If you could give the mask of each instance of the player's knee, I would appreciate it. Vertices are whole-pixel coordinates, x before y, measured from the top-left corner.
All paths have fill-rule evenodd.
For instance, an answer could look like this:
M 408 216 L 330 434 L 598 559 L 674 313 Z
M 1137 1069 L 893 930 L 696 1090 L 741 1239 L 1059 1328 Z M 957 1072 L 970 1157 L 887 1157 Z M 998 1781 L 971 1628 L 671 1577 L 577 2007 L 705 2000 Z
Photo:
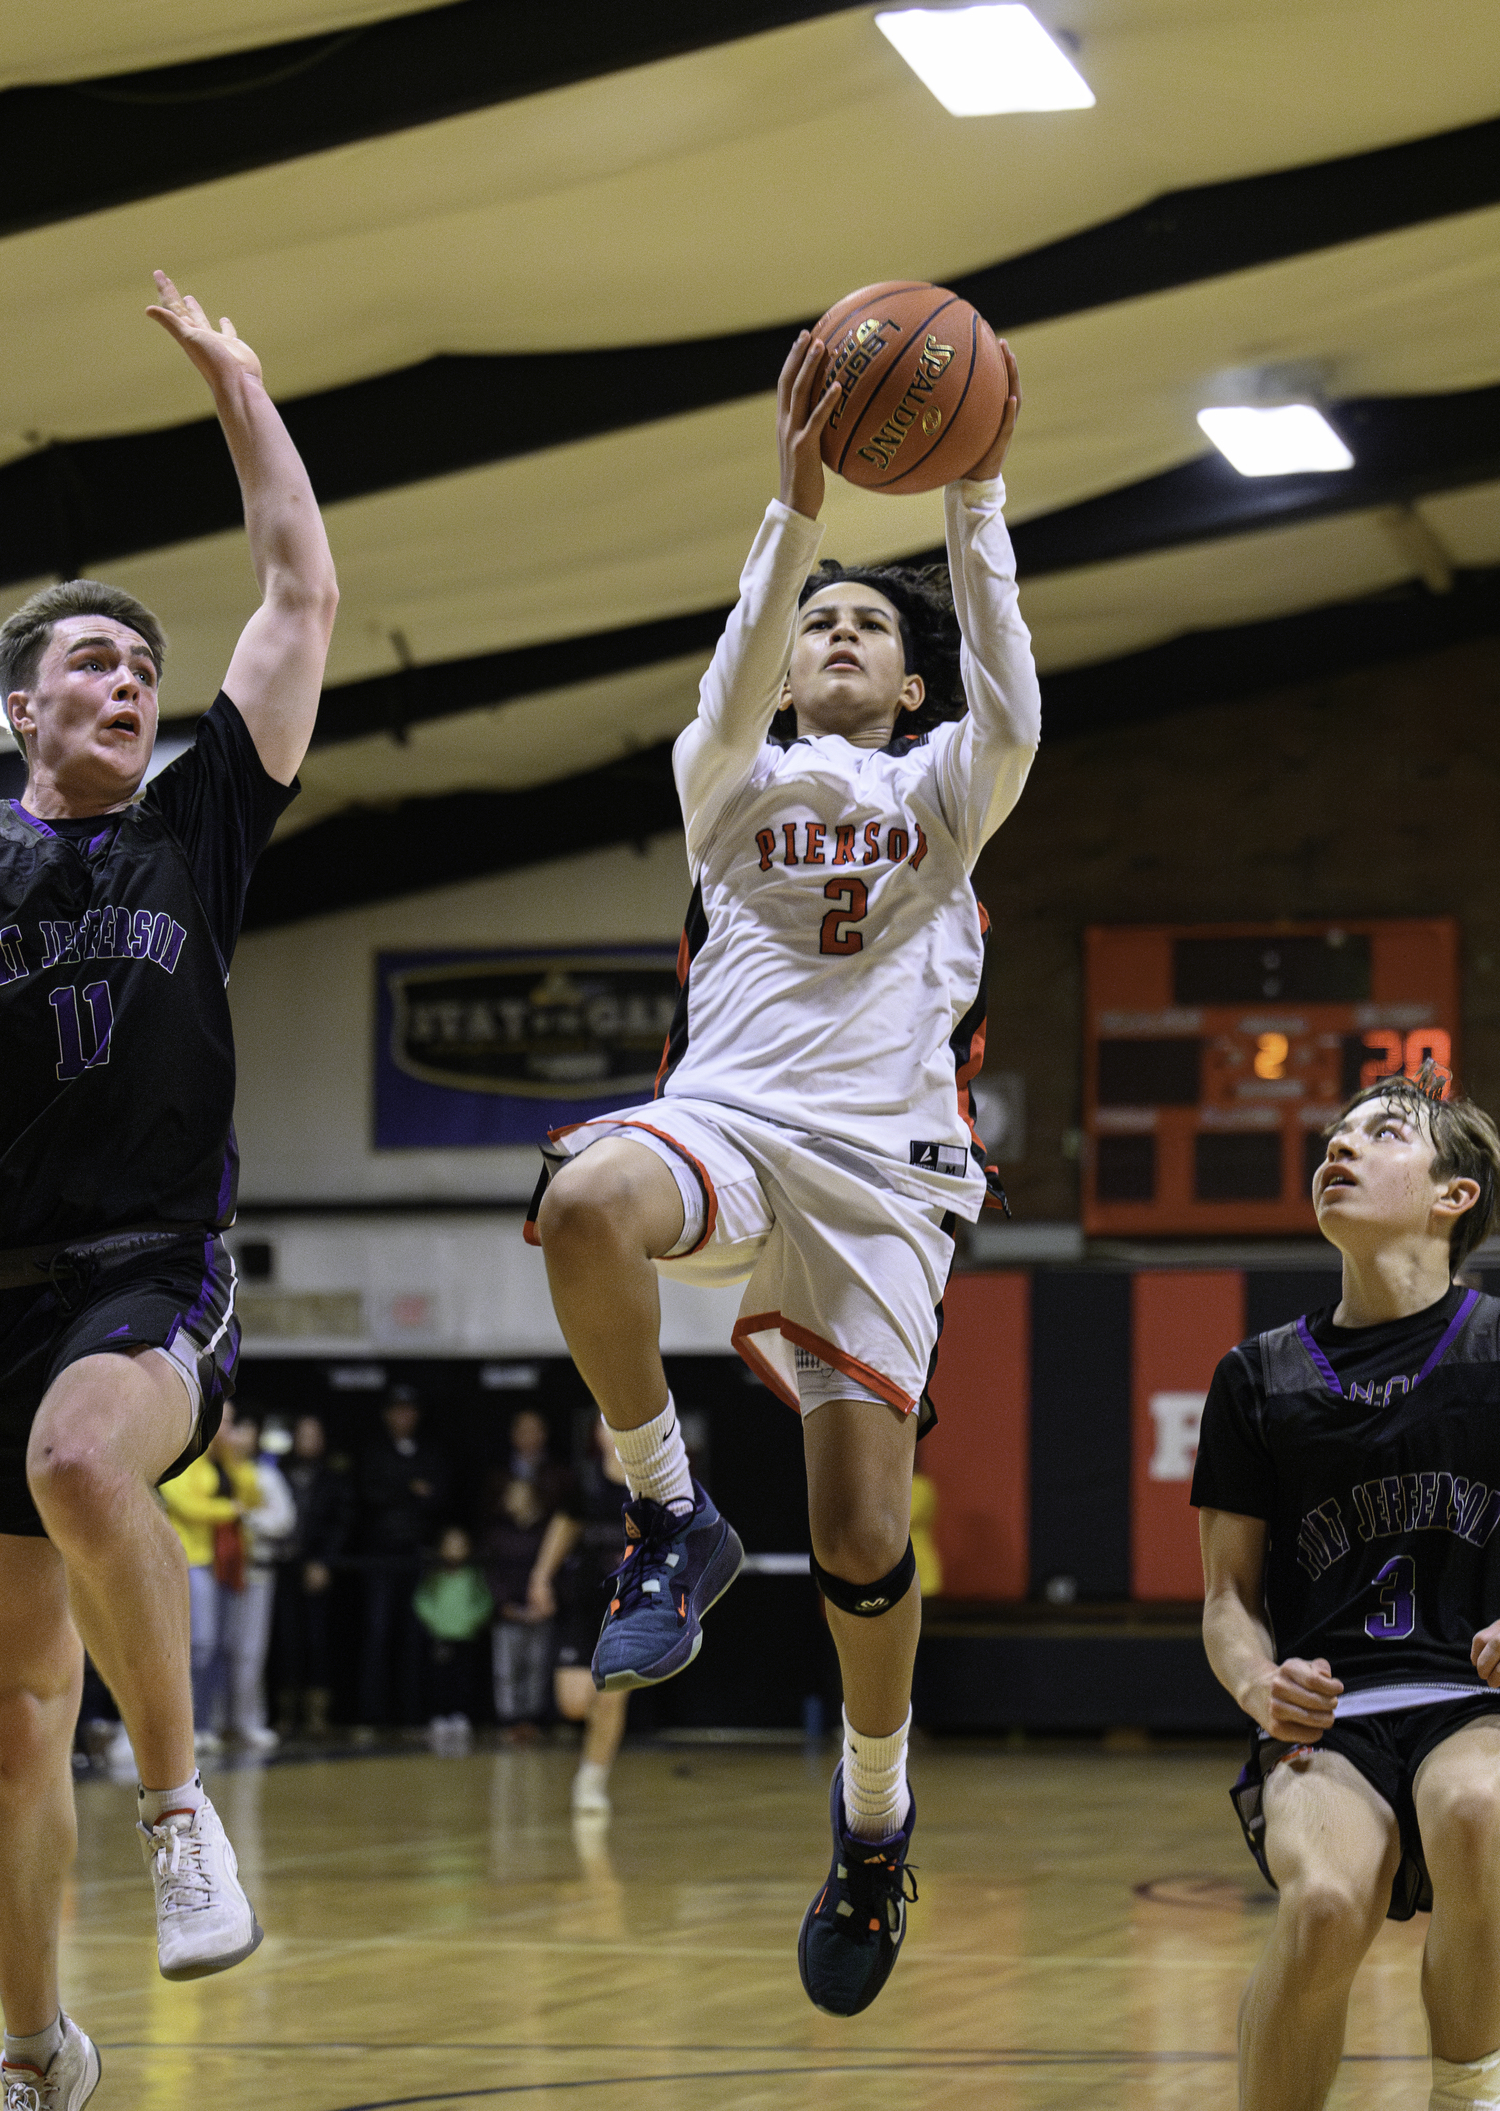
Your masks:
M 27 1478 L 32 1497 L 54 1541 L 64 1544 L 96 1534 L 118 1511 L 123 1490 L 118 1464 L 106 1456 L 86 1430 L 59 1423 L 46 1429 L 35 1428 L 27 1458 Z
M 537 1232 L 544 1250 L 554 1259 L 582 1258 L 638 1241 L 639 1193 L 629 1169 L 608 1161 L 590 1167 L 586 1156 L 562 1169 L 550 1182 L 537 1212 Z
M 812 1518 L 813 1549 L 822 1568 L 852 1583 L 869 1583 L 886 1575 L 902 1559 L 910 1534 L 909 1500 L 868 1493 L 842 1505 L 828 1507 Z
M 71 1773 L 70 1754 L 82 1673 L 82 1647 L 59 1602 L 50 1615 L 46 1607 L 37 1608 L 37 1621 L 29 1625 L 24 1646 L 0 1674 L 0 1798 L 19 1804 L 55 1786 L 59 1766 Z M 20 1639 L 8 1630 L 0 1636 L 0 1659 L 9 1653 L 9 1642 Z
M 1352 1977 L 1383 1919 L 1389 1895 L 1388 1882 L 1364 1886 L 1335 1871 L 1324 1870 L 1302 1876 L 1282 1887 L 1279 1909 L 1283 1936 L 1294 1950 L 1300 1983 L 1313 1988 L 1334 1986 Z
M 1500 1784 L 1473 1774 L 1425 1788 L 1420 1815 L 1423 1839 L 1429 1863 L 1440 1863 L 1444 1877 L 1451 1871 L 1461 1876 L 1464 1871 L 1486 1872 L 1492 1856 L 1500 1846 Z

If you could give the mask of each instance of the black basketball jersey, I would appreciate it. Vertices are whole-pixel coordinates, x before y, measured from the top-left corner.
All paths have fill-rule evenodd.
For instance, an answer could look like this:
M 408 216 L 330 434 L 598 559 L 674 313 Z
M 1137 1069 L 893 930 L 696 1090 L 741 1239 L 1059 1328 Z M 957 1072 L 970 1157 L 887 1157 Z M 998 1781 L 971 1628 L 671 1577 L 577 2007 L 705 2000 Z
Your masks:
M 141 1224 L 224 1226 L 234 1215 L 239 1162 L 232 1127 L 235 1065 L 226 982 L 253 863 L 294 791 L 268 776 L 237 708 L 222 693 L 199 724 L 194 742 L 124 811 L 85 821 L 40 822 L 15 799 L 0 804 L 0 1249 L 39 1245 Z
M 1325 1657 L 1347 1690 L 1339 1712 L 1350 1715 L 1432 1696 L 1418 1689 L 1451 1684 L 1484 1691 L 1469 1658 L 1474 1633 L 1500 1615 L 1500 1300 L 1455 1286 L 1439 1304 L 1402 1321 L 1361 1329 L 1335 1329 L 1327 1312 L 1266 1332 L 1221 1360 L 1206 1404 L 1192 1503 L 1268 1520 L 1266 1605 L 1279 1659 Z

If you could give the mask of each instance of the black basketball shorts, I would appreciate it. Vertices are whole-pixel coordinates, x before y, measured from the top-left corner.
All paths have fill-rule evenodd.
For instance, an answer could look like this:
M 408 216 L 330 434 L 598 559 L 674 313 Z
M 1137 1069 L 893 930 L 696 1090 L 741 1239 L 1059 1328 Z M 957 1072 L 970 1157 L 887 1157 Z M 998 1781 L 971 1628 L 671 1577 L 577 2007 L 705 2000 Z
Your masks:
M 80 1242 L 55 1261 L 49 1286 L 0 1291 L 0 1535 L 46 1536 L 26 1479 L 26 1455 L 32 1423 L 46 1391 L 66 1367 L 92 1354 L 143 1347 L 159 1348 L 178 1371 L 195 1416 L 189 1445 L 160 1478 L 169 1480 L 200 1454 L 219 1426 L 239 1352 L 239 1326 L 234 1312 L 235 1270 L 224 1241 L 209 1231 L 132 1233 Z
M 1425 1861 L 1412 1786 L 1422 1761 L 1452 1734 L 1478 1717 L 1500 1713 L 1500 1690 L 1442 1702 L 1337 1721 L 1309 1749 L 1337 1752 L 1348 1761 L 1388 1804 L 1398 1821 L 1402 1854 L 1393 1882 L 1387 1918 L 1403 1921 L 1432 1908 L 1432 1885 Z M 1251 1732 L 1250 1758 L 1230 1793 L 1250 1850 L 1268 1883 L 1275 1889 L 1264 1851 L 1265 1822 L 1262 1804 L 1264 1782 L 1277 1764 L 1302 1747 L 1269 1739 L 1258 1729 Z

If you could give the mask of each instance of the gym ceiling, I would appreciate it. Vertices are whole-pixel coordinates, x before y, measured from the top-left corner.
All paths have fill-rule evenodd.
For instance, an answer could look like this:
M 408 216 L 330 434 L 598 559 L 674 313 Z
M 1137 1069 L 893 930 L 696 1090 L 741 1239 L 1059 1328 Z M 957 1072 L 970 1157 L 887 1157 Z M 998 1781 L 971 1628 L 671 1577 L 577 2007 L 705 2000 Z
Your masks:
M 82 572 L 115 579 L 160 612 L 171 638 L 162 738 L 180 743 L 214 692 L 253 597 L 233 477 L 195 374 L 143 314 L 158 265 L 254 343 L 323 499 L 344 593 L 317 741 L 250 903 L 262 926 L 676 827 L 668 761 L 776 475 L 773 384 L 792 333 L 850 287 L 891 276 L 929 277 L 965 292 L 1015 346 L 1027 399 L 1007 486 L 1052 740 L 1500 629 L 1500 8 L 1479 0 L 1036 0 L 1097 96 L 1092 110 L 958 119 L 947 114 L 875 29 L 872 10 L 774 0 L 576 0 L 568 8 L 479 0 L 397 11 L 377 0 L 139 0 L 127 10 L 56 0 L 9 24 L 1 57 L 0 578 L 7 607 L 50 578 Z M 1347 473 L 1244 480 L 1209 448 L 1194 419 L 1227 369 L 1307 366 L 1356 460 Z M 854 561 L 934 553 L 941 540 L 941 495 L 894 501 L 830 483 L 824 550 Z

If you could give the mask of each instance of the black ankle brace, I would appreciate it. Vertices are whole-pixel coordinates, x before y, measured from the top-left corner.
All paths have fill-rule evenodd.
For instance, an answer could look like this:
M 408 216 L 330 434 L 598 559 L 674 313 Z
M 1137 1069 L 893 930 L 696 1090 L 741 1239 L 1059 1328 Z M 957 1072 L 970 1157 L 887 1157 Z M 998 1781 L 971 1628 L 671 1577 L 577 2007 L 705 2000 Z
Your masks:
M 893 1608 L 908 1593 L 916 1573 L 916 1558 L 910 1537 L 902 1557 L 886 1575 L 872 1583 L 852 1583 L 825 1570 L 814 1556 L 810 1557 L 811 1573 L 824 1597 L 841 1610 L 856 1616 L 870 1618 L 879 1617 Z

